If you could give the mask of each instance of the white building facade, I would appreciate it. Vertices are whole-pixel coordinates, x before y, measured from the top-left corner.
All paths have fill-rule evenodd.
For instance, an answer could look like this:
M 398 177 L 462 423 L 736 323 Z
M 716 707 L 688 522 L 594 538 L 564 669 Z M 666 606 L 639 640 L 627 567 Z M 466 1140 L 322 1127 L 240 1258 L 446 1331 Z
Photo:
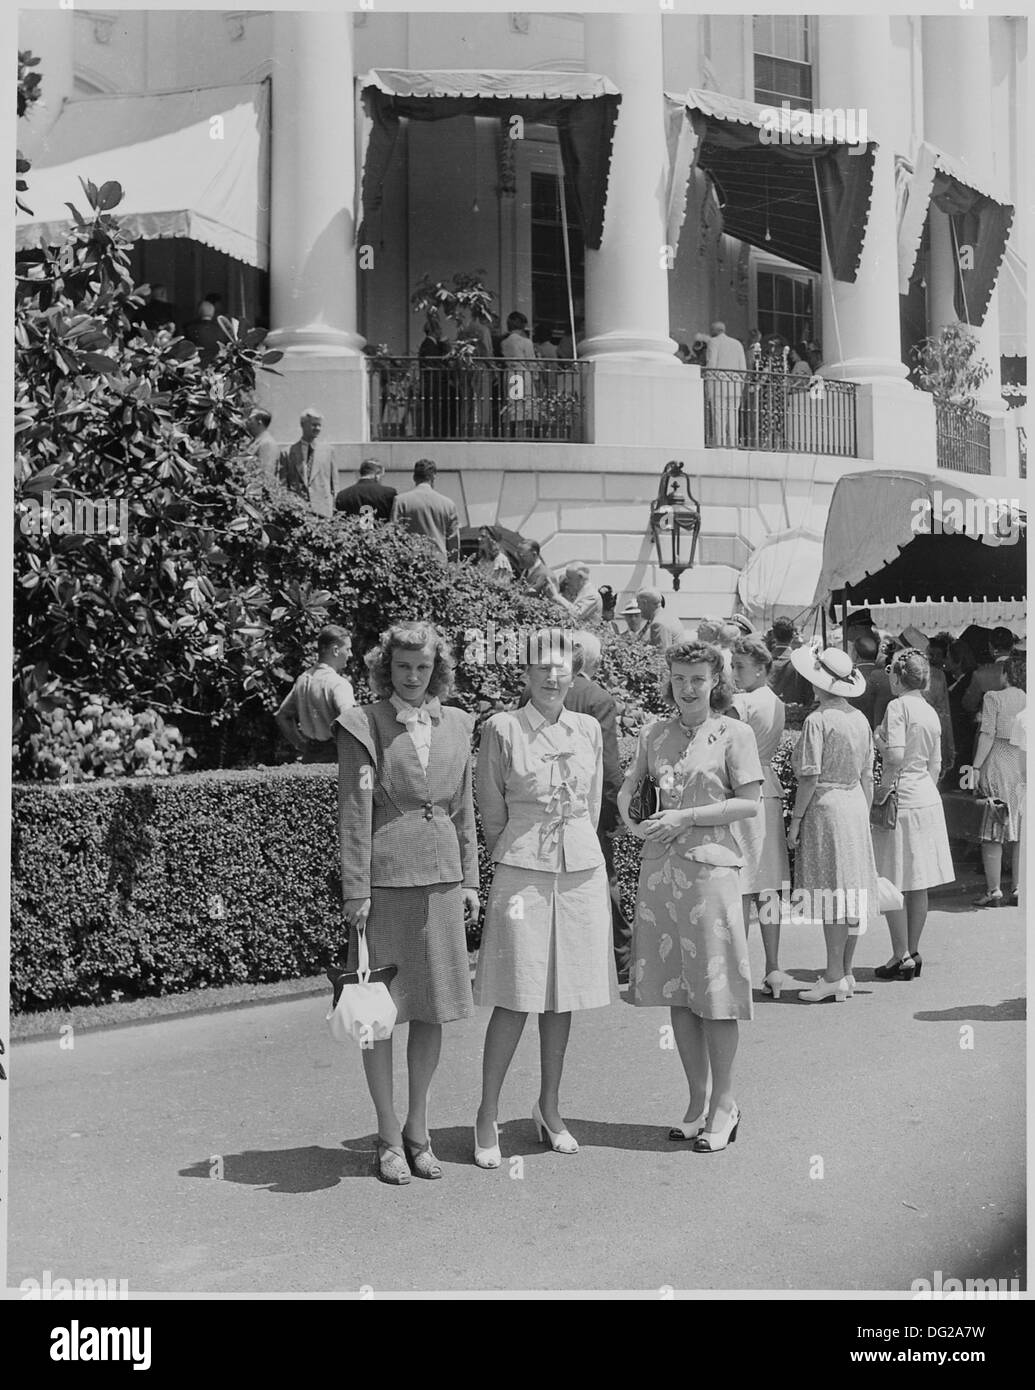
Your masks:
M 1025 360 L 1026 20 L 965 11 L 954 17 L 681 15 L 659 9 L 632 14 L 93 11 L 22 11 L 19 46 L 40 56 L 45 100 L 18 132 L 37 179 L 71 166 L 65 130 L 88 104 L 126 98 L 126 129 L 113 128 L 111 163 L 98 148 L 77 156 L 93 179 L 132 180 L 116 158 L 133 139 L 131 104 L 143 95 L 262 86 L 268 95 L 268 176 L 260 169 L 257 200 L 269 199 L 254 255 L 241 259 L 154 218 L 138 244 L 140 278 L 167 283 L 185 307 L 215 285 L 229 312 L 267 318 L 284 374 L 262 384 L 277 439 L 293 440 L 301 408 L 319 405 L 346 484 L 363 456 L 378 456 L 399 486 L 418 457 L 433 457 L 468 526 L 497 522 L 541 542 L 547 562 L 589 561 L 596 581 L 628 594 L 648 582 L 670 591 L 647 532 L 648 512 L 666 460 L 682 459 L 703 513 L 697 564 L 671 602 L 686 620 L 732 611 L 743 565 L 768 536 L 821 534 L 834 482 L 850 469 L 944 467 L 933 400 L 909 380 L 910 349 L 921 337 L 965 316 L 991 372 L 978 401 L 989 423 L 981 451 L 962 465 L 1016 480 L 1022 459 L 1024 409 L 1008 409 L 1000 378 Z M 480 437 L 451 439 L 427 428 L 419 407 L 387 419 L 386 374 L 363 350 L 385 344 L 398 379 L 416 382 L 422 319 L 409 302 L 419 278 L 448 279 L 456 272 L 480 273 L 502 313 L 581 326 L 578 428 L 557 437 L 500 428 L 499 406 L 486 407 Z M 805 432 L 744 427 L 758 390 L 736 379 L 733 439 L 716 432 L 716 386 L 673 354 L 718 318 L 743 343 L 753 331 L 819 344 L 828 391 Z M 758 113 L 840 111 L 859 143 L 828 164 L 782 155 Z M 612 101 L 616 115 L 609 133 L 566 138 L 594 100 Z M 835 398 L 851 422 L 832 449 L 828 414 Z M 386 116 L 392 127 L 376 182 L 370 165 Z M 512 121 L 514 92 L 542 107 Z M 977 248 L 960 239 L 965 226 L 980 228 Z M 558 92 L 581 91 L 559 115 Z M 587 150 L 604 171 L 593 187 Z

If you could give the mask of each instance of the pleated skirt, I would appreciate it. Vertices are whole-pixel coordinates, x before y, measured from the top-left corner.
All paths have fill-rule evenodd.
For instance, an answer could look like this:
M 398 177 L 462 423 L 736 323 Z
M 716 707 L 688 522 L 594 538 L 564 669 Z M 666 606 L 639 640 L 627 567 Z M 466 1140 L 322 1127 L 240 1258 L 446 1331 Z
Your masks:
M 398 1009 L 398 1023 L 416 1021 L 442 1023 L 468 1017 L 473 1010 L 461 883 L 450 883 L 422 886 L 372 889 L 367 941 L 372 970 L 394 964 L 398 971 L 388 988 Z M 358 968 L 358 933 L 350 933 L 347 970 Z
M 474 1002 L 480 1006 L 501 1007 L 520 1012 L 565 1012 L 605 1006 L 618 996 L 611 939 L 611 907 L 605 866 L 579 871 L 554 872 L 497 864 L 488 898 L 474 987 Z

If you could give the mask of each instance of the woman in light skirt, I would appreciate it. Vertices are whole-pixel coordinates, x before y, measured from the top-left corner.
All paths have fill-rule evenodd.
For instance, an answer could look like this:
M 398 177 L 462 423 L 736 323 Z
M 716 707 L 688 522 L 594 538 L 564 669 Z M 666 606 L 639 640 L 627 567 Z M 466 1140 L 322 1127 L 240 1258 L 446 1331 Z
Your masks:
M 955 876 L 940 795 L 936 789 L 941 769 L 942 730 L 938 714 L 924 697 L 929 678 L 929 660 L 917 649 L 907 649 L 896 654 L 889 669 L 892 698 L 874 738 L 882 759 L 882 782 L 874 789 L 874 803 L 881 804 L 896 787 L 898 800 L 896 824 L 892 828 L 870 827 L 877 873 L 903 892 L 904 907 L 886 913 L 892 942 L 892 958 L 874 972 L 879 980 L 910 980 L 921 975 L 922 961 L 918 948 L 928 912 L 928 889 L 953 880 Z
M 477 767 L 477 802 L 495 872 L 487 903 L 474 990 L 475 1004 L 493 1007 L 485 1039 L 481 1099 L 474 1131 L 474 1159 L 481 1168 L 499 1168 L 501 1161 L 498 1120 L 500 1093 L 529 1012 L 539 1015 L 541 1090 L 531 1110 L 538 1136 L 560 1154 L 576 1154 L 579 1146 L 561 1118 L 559 1091 L 573 1011 L 606 1006 L 615 994 L 609 889 L 603 855 L 595 832 L 602 798 L 602 732 L 595 718 L 565 709 L 564 700 L 582 661 L 569 633 L 550 630 L 532 637 L 525 673 L 530 699 L 522 708 L 493 715 L 483 728 Z
M 1011 741 L 1014 722 L 1026 705 L 1026 653 L 1017 650 L 1003 664 L 1004 689 L 987 691 L 982 699 L 979 730 L 972 767 L 978 775 L 978 791 L 982 797 L 991 798 L 1006 805 L 1005 817 L 986 814 L 981 844 L 981 850 L 986 881 L 986 892 L 974 905 L 997 908 L 1007 902 L 1001 884 L 1004 843 L 1012 843 L 1014 882 L 1009 897 L 1016 904 L 1017 898 L 1018 841 L 1020 837 L 1024 795 L 1024 784 L 1019 751 Z
M 764 777 L 761 793 L 762 815 L 737 822 L 735 834 L 743 846 L 745 861 L 741 874 L 741 886 L 744 897 L 744 921 L 747 928 L 752 904 L 757 907 L 765 958 L 764 991 L 778 999 L 782 990 L 801 989 L 800 981 L 779 969 L 779 955 L 782 889 L 789 886 L 790 872 L 783 812 L 783 789 L 771 763 L 778 750 L 785 727 L 785 705 L 767 683 L 773 660 L 768 648 L 756 637 L 742 637 L 732 647 L 732 674 L 737 691 L 732 708 L 754 733 Z

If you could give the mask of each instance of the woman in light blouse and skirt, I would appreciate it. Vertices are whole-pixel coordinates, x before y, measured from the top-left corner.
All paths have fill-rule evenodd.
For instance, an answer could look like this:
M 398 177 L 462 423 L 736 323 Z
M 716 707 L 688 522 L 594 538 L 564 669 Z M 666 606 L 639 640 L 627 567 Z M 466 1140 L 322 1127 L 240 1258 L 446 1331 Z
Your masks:
M 427 1117 L 428 1091 L 439 1060 L 443 1023 L 468 1016 L 472 1008 L 465 920 L 478 912 L 478 866 L 471 775 L 472 716 L 439 703 L 451 691 L 453 663 L 447 642 L 429 623 L 413 623 L 390 628 L 366 658 L 371 688 L 382 698 L 338 716 L 340 862 L 346 922 L 351 927 L 347 970 L 357 969 L 359 929 L 365 930 L 372 971 L 394 965 L 396 972 L 388 987 L 398 1010 L 398 1023 L 408 1022 L 409 1103 L 405 1125 L 400 1127 L 393 1100 L 393 1039 L 377 1041 L 362 1051 L 365 1074 L 379 1122 L 374 1174 L 384 1182 L 402 1186 L 414 1175 L 427 1179 L 442 1178 L 442 1170 L 431 1149 Z
M 671 1140 L 693 1140 L 695 1152 L 716 1153 L 736 1140 L 741 1114 L 732 1092 L 732 1071 L 739 1040 L 739 1020 L 753 1017 L 750 973 L 739 871 L 745 859 L 731 826 L 758 814 L 763 775 L 753 732 L 743 721 L 725 717 L 732 695 L 720 650 L 707 643 L 682 642 L 664 652 L 670 673 L 666 695 L 677 714 L 647 727 L 640 735 L 637 753 L 618 798 L 619 811 L 631 831 L 644 842 L 635 916 L 630 975 L 632 1004 L 642 1007 L 669 1006 L 674 1036 L 691 1094 L 683 1122 L 669 1130 Z M 648 773 L 658 785 L 659 810 L 640 824 L 628 820 L 633 794 Z
M 774 659 L 763 642 L 756 637 L 742 637 L 732 647 L 732 672 L 737 691 L 733 700 L 733 710 L 754 732 L 764 778 L 761 794 L 762 815 L 737 822 L 736 837 L 741 841 L 746 861 L 741 872 L 745 927 L 749 922 L 751 904 L 756 904 L 765 957 L 764 991 L 779 1000 L 782 990 L 796 990 L 802 987 L 794 977 L 780 970 L 778 961 L 781 921 L 781 896 L 785 883 L 789 887 L 790 872 L 783 813 L 783 789 L 771 762 L 779 748 L 785 725 L 785 705 L 767 683 Z
M 564 709 L 564 699 L 582 659 L 569 634 L 550 629 L 533 637 L 525 674 L 531 699 L 522 708 L 493 715 L 483 727 L 477 767 L 477 802 L 495 872 L 487 903 L 474 990 L 474 1003 L 494 1007 L 485 1039 L 482 1094 L 474 1132 L 474 1161 L 482 1168 L 497 1168 L 502 1163 L 497 1120 L 500 1092 L 529 1012 L 539 1015 L 541 1086 L 532 1116 L 541 1142 L 545 1134 L 555 1153 L 576 1154 L 579 1146 L 560 1116 L 559 1091 L 572 1011 L 609 1005 L 615 986 L 608 879 L 596 831 L 602 796 L 602 733 L 593 717 Z

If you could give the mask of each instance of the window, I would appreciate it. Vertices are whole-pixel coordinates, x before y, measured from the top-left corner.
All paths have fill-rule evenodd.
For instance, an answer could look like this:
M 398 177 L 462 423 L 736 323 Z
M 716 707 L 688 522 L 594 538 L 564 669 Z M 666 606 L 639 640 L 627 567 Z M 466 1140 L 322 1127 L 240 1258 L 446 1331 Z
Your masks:
M 565 329 L 569 322 L 569 310 L 560 197 L 560 180 L 556 174 L 532 171 L 531 176 L 531 259 L 533 324 L 545 323 Z M 570 180 L 565 179 L 565 193 L 573 299 L 577 304 L 584 296 L 584 247 L 581 231 L 574 222 L 574 195 Z
M 793 110 L 811 110 L 813 105 L 810 31 L 808 18 L 800 16 L 766 15 L 754 17 L 754 61 L 755 101 L 766 106 L 780 106 L 785 100 Z
M 815 336 L 813 325 L 814 281 L 809 277 L 759 269 L 757 276 L 757 323 L 763 339 L 772 334 L 780 334 L 789 345 L 812 341 Z

